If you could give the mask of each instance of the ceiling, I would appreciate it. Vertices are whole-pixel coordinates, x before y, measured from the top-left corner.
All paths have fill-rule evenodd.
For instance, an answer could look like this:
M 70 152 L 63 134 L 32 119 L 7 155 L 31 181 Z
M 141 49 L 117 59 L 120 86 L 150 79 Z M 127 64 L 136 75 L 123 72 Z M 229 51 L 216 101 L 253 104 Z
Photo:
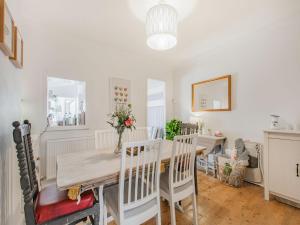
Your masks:
M 62 31 L 66 35 L 76 35 L 85 39 L 97 41 L 123 50 L 155 59 L 174 65 L 180 65 L 191 60 L 203 52 L 221 43 L 225 40 L 236 36 L 243 33 L 251 32 L 282 19 L 291 14 L 299 13 L 300 7 L 300 0 L 165 0 L 165 2 L 176 5 L 178 10 L 181 14 L 178 30 L 178 45 L 173 49 L 163 52 L 158 52 L 148 48 L 146 44 L 145 24 L 142 18 L 146 8 L 158 2 L 158 0 L 90 0 L 86 1 L 80 0 L 23 0 L 22 5 L 23 15 L 26 21 L 31 21 L 26 25 L 42 29 Z

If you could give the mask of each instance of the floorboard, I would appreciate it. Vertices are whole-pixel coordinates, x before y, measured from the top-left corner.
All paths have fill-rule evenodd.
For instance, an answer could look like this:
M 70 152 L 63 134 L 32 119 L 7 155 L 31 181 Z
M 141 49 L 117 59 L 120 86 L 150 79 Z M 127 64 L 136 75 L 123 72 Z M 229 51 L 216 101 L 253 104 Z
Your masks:
M 198 203 L 198 213 L 199 225 L 280 225 L 300 225 L 300 209 L 295 208 L 281 203 L 275 200 L 265 201 L 263 197 L 263 188 L 258 186 L 246 183 L 242 188 L 234 188 L 223 184 L 213 177 L 208 176 L 201 172 L 198 172 L 198 177 L 199 195 L 197 199 Z M 192 225 L 192 214 L 191 201 L 186 199 L 183 203 L 185 212 L 183 213 L 176 211 L 176 217 L 177 225 Z M 162 202 L 161 206 L 162 210 L 162 224 L 166 225 L 170 224 L 169 207 L 167 202 Z M 147 225 L 154 225 L 156 220 L 150 220 L 144 224 Z M 112 221 L 109 225 L 116 225 Z

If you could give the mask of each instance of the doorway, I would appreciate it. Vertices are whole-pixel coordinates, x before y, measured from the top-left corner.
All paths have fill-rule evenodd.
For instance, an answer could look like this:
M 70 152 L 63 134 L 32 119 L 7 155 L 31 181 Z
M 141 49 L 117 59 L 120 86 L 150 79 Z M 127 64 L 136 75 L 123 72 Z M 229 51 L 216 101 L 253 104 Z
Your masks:
M 148 79 L 147 84 L 147 126 L 150 127 L 155 128 L 164 129 L 166 121 L 166 99 L 165 101 L 166 93 L 165 86 L 165 81 L 150 79 Z

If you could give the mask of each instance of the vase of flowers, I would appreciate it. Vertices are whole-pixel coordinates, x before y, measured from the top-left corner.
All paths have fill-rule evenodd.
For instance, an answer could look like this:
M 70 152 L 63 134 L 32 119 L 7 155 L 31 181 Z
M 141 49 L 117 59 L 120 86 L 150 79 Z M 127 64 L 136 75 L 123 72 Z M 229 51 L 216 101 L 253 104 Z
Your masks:
M 122 137 L 125 130 L 126 129 L 131 129 L 129 130 L 135 129 L 135 125 L 134 125 L 136 121 L 134 116 L 132 113 L 132 109 L 131 104 L 126 105 L 122 104 L 120 104 L 116 106 L 115 112 L 109 115 L 111 120 L 107 121 L 112 127 L 116 129 L 118 136 L 118 142 L 114 152 L 116 153 L 114 154 L 120 154 L 122 147 Z

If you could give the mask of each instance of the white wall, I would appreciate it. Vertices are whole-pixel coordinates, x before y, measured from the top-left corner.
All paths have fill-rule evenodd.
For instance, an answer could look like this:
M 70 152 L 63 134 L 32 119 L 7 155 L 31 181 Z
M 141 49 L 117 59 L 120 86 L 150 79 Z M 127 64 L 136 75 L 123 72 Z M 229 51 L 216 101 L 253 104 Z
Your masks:
M 174 87 L 175 109 L 175 115 L 179 118 L 188 121 L 191 117 L 196 116 L 203 118 L 209 128 L 213 130 L 220 129 L 229 139 L 230 146 L 236 138 L 240 137 L 263 142 L 263 130 L 269 127 L 270 121 L 269 117 L 270 113 L 276 113 L 282 116 L 284 126 L 287 123 L 296 126 L 300 129 L 300 106 L 299 102 L 300 90 L 300 12 L 266 27 L 261 28 L 254 33 L 245 34 L 231 40 L 216 48 L 202 54 L 189 65 L 176 71 L 174 79 Z M 211 112 L 195 114 L 191 114 L 191 84 L 200 81 L 225 74 L 233 74 L 233 80 L 232 90 L 233 96 L 233 110 L 230 112 Z
M 23 95 L 24 99 L 24 117 L 28 118 L 32 121 L 34 132 L 41 132 L 46 125 L 46 80 L 47 76 L 52 76 L 86 81 L 87 107 L 87 126 L 91 129 L 99 129 L 107 127 L 106 121 L 109 110 L 109 77 L 118 77 L 131 80 L 132 98 L 133 111 L 136 116 L 138 126 L 146 126 L 147 82 L 147 78 L 157 78 L 166 81 L 167 87 L 167 112 L 169 117 L 173 116 L 171 103 L 172 95 L 172 74 L 165 66 L 150 61 L 133 53 L 122 52 L 121 50 L 116 50 L 112 47 L 103 45 L 87 40 L 82 40 L 67 34 L 61 36 L 46 33 L 45 36 L 40 36 L 36 37 L 30 32 L 25 35 L 27 41 L 26 48 L 31 49 L 25 54 L 27 59 L 23 84 L 29 88 L 24 89 Z M 36 31 L 39 33 L 44 31 Z
M 59 77 L 67 79 L 86 81 L 86 95 L 87 101 L 86 124 L 89 129 L 88 131 L 78 131 L 49 133 L 43 134 L 41 143 L 42 175 L 46 174 L 45 168 L 46 166 L 46 145 L 45 141 L 49 138 L 57 137 L 62 138 L 66 136 L 77 137 L 84 133 L 89 136 L 94 129 L 101 129 L 108 128 L 107 119 L 110 112 L 109 103 L 109 77 L 119 77 L 131 80 L 131 98 L 133 107 L 133 111 L 137 120 L 137 126 L 146 126 L 147 122 L 147 78 L 152 78 L 166 81 L 167 97 L 167 117 L 171 118 L 173 115 L 171 100 L 173 96 L 172 90 L 173 86 L 172 74 L 169 67 L 165 65 L 146 58 L 133 52 L 128 52 L 113 46 L 108 46 L 104 44 L 75 36 L 70 33 L 52 30 L 29 16 L 26 16 L 26 9 L 24 8 L 24 16 L 23 25 L 26 29 L 23 33 L 25 44 L 25 62 L 26 66 L 24 69 L 25 76 L 21 83 L 25 86 L 22 93 L 23 99 L 24 118 L 28 118 L 31 122 L 33 126 L 33 133 L 38 134 L 42 133 L 46 127 L 47 107 L 47 76 Z
M 20 106 L 21 102 L 20 85 L 20 79 L 23 75 L 22 70 L 16 69 L 6 56 L 0 50 L 0 116 L 1 120 L 0 125 L 0 225 L 18 225 L 22 219 L 20 215 L 21 209 L 21 194 L 20 190 L 18 168 L 16 156 L 16 151 L 13 144 L 12 134 L 13 128 L 11 124 L 16 120 L 21 120 L 21 110 Z M 19 21 L 19 15 L 18 0 L 8 0 L 7 3 L 13 15 L 17 24 Z

